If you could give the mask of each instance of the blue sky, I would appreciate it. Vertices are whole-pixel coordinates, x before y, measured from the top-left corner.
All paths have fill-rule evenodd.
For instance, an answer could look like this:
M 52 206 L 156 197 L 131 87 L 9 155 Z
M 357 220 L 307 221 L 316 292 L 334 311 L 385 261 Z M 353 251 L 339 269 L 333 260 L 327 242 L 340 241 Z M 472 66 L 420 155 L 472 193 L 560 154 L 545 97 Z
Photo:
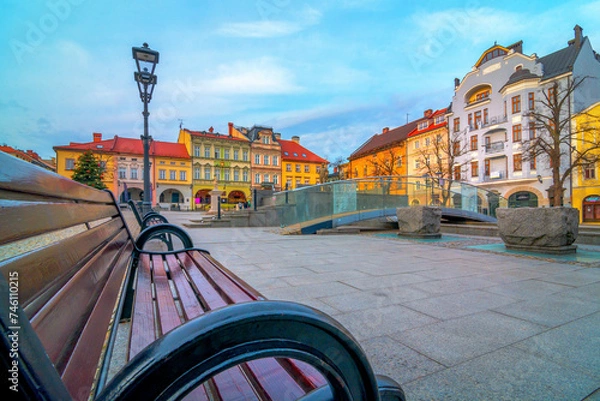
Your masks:
M 285 139 L 298 134 L 303 145 L 331 161 L 348 155 L 384 126 L 395 127 L 422 116 L 423 110 L 447 107 L 452 98 L 454 77 L 463 78 L 484 51 L 495 43 L 507 45 L 523 39 L 524 53 L 544 55 L 564 47 L 573 36 L 573 26 L 580 24 L 596 50 L 600 50 L 600 1 L 508 0 L 502 2 L 437 0 L 408 1 L 380 0 L 247 0 L 142 1 L 126 0 L 54 0 L 40 1 L 2 0 L 0 19 L 0 142 L 22 149 L 33 149 L 45 158 L 55 155 L 51 146 L 91 141 L 93 132 L 102 132 L 105 138 L 114 136 L 137 137 L 143 132 L 142 104 L 132 75 L 135 67 L 130 48 L 146 42 L 161 55 L 157 69 L 158 81 L 150 107 L 150 134 L 157 140 L 176 141 L 179 124 L 193 130 L 215 129 L 226 134 L 229 120 L 241 126 L 269 125 Z

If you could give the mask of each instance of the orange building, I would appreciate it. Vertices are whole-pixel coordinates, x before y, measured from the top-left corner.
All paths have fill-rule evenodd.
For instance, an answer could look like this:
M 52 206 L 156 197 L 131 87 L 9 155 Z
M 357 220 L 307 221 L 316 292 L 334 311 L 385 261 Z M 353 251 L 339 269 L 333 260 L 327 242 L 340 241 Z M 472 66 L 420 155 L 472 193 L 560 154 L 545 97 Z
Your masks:
M 283 183 L 286 189 L 290 190 L 306 185 L 316 185 L 325 181 L 326 173 L 329 162 L 325 159 L 315 154 L 301 145 L 299 136 L 295 136 L 290 140 L 277 139 L 281 146 L 282 171 Z

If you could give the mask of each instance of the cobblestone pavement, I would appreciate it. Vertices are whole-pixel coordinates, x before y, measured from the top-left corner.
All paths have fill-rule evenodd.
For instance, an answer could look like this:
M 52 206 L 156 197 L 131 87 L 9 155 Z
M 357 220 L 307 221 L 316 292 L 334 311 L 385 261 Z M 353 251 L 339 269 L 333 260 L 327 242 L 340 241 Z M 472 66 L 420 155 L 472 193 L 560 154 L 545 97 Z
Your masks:
M 498 239 L 449 235 L 450 240 L 432 243 L 374 235 L 282 236 L 274 228 L 201 228 L 187 230 L 197 246 L 207 248 L 213 256 L 270 299 L 280 299 L 308 304 L 332 316 L 346 327 L 364 348 L 376 371 L 390 376 L 402 384 L 409 400 L 568 400 L 597 399 L 592 393 L 600 387 L 600 269 L 589 263 L 568 263 L 549 257 L 536 257 L 478 250 L 470 247 L 498 243 Z M 174 223 L 179 224 L 187 218 L 184 213 L 166 216 Z M 580 246 L 582 250 L 592 252 L 598 248 Z

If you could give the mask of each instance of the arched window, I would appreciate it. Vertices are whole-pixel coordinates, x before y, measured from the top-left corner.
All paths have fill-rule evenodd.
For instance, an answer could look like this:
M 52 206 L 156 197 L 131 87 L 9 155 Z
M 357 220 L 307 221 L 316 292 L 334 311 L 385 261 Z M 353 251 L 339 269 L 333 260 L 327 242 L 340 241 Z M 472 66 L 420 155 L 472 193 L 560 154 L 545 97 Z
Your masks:
M 538 200 L 537 195 L 531 192 L 527 191 L 521 191 L 513 194 L 509 197 L 508 202 L 508 208 L 532 207 L 538 207 Z

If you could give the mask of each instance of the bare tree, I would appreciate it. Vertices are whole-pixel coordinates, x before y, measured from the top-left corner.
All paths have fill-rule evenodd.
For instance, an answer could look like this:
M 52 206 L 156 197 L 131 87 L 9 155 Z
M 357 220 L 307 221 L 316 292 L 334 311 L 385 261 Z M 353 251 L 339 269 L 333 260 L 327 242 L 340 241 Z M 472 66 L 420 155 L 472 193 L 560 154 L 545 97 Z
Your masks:
M 445 140 L 442 134 L 435 137 L 429 146 L 419 148 L 418 155 L 420 170 L 424 175 L 431 177 L 433 186 L 434 179 L 437 179 L 441 192 L 441 204 L 446 207 L 451 196 L 450 190 L 452 185 L 454 169 L 458 157 L 462 156 L 467 150 L 468 144 L 460 140 L 461 132 L 456 132 L 450 133 L 450 129 L 445 131 Z M 461 173 L 463 166 L 461 165 Z
M 368 160 L 368 164 L 370 165 L 370 176 L 390 176 L 399 174 L 401 168 L 402 158 L 400 152 L 396 151 L 392 148 L 391 148 L 386 151 L 374 154 L 371 160 Z
M 529 129 L 530 133 L 529 139 L 523 141 L 523 160 L 541 162 L 544 158 L 548 163 L 552 173 L 552 184 L 548 191 L 552 206 L 561 206 L 563 197 L 565 183 L 574 171 L 578 171 L 583 166 L 598 162 L 600 156 L 597 151 L 600 147 L 600 133 L 597 127 L 588 125 L 573 127 L 571 109 L 572 95 L 576 90 L 588 77 L 568 79 L 561 84 L 557 81 L 553 82 L 543 93 L 542 99 L 536 102 L 535 109 L 530 111 L 527 115 L 531 121 Z M 588 113 L 581 113 L 592 117 Z

